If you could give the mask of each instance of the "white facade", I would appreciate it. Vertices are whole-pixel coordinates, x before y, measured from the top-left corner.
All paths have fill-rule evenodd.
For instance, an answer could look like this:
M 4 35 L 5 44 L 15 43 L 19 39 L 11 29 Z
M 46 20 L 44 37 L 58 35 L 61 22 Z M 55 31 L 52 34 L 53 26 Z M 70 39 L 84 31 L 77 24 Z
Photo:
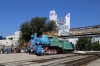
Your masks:
M 57 26 L 58 26 L 58 36 L 64 35 L 68 35 L 69 34 L 70 24 L 70 13 L 69 13 L 64 17 L 66 18 L 61 18 L 57 17 L 57 15 L 55 11 L 56 10 L 52 10 L 51 12 L 50 10 L 50 20 L 54 20 L 55 21 Z
M 94 42 L 99 41 L 99 45 L 100 43 L 100 37 L 92 37 L 92 42 Z
M 21 33 L 19 32 L 21 31 L 17 31 L 13 34 L 15 35 L 6 36 L 6 40 L 18 40 Z
M 70 13 L 69 13 L 64 17 L 66 18 L 59 18 L 56 13 L 55 10 L 51 10 L 53 11 L 50 11 L 50 20 L 54 20 L 55 21 L 57 26 L 58 26 L 58 36 L 65 36 L 70 34 L 70 30 L 69 32 L 70 26 Z M 68 38 L 70 39 L 66 39 L 64 40 L 68 40 L 68 41 L 73 43 L 74 45 L 74 47 L 77 42 L 78 38 Z
M 15 45 L 17 44 L 17 41 L 15 40 L 0 40 L 0 45 L 11 46 L 12 44 Z
M 78 40 L 78 38 L 68 38 L 64 39 L 65 40 L 73 43 L 74 45 L 75 46 Z M 62 39 L 64 38 L 59 38 L 59 40 L 64 40 Z
M 17 31 L 13 34 L 15 35 L 6 36 L 6 40 L 0 40 L 0 45 L 11 46 L 13 43 L 13 45 L 17 45 L 18 43 L 17 42 L 21 34 L 20 31 Z
M 75 46 L 78 40 L 78 38 L 72 38 L 68 39 L 68 41 L 73 43 L 74 45 Z

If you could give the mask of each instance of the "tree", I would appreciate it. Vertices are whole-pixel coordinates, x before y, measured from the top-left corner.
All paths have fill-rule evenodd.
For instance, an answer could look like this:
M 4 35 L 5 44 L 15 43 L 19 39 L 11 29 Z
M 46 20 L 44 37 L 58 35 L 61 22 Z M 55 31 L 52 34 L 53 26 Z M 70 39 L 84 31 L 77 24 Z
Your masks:
M 52 31 L 56 30 L 57 26 L 55 22 L 54 21 L 50 21 L 47 25 L 48 31 L 51 31 L 54 30 Z
M 41 32 L 42 34 L 44 27 L 45 29 L 45 26 L 47 19 L 46 17 L 34 17 L 36 18 L 32 18 L 30 22 L 30 25 L 33 29 L 34 30 L 33 33 L 35 32 L 39 35 L 37 36 L 41 35 Z
M 31 39 L 31 35 L 33 35 L 35 31 L 39 37 L 40 35 L 42 35 L 43 32 L 52 31 L 52 30 L 56 30 L 56 25 L 54 21 L 49 21 L 47 22 L 47 18 L 46 17 L 35 17 L 35 18 L 33 18 L 30 21 L 27 21 L 21 24 L 21 26 L 20 26 L 21 35 L 19 41 L 20 44 L 21 42 L 26 42 L 29 41 Z M 23 39 L 23 40 L 22 39 Z M 22 41 L 21 41 L 22 40 Z
M 27 22 L 22 23 L 20 27 L 21 34 L 20 38 L 21 36 L 20 40 L 24 39 L 24 41 L 29 41 L 29 40 L 31 37 L 31 30 L 29 21 L 25 21 Z
M 25 41 L 22 36 L 20 36 L 18 42 L 19 44 L 20 42 L 20 45 L 25 43 Z
M 91 50 L 96 50 L 96 51 L 100 50 L 100 46 L 99 42 L 92 42 L 91 45 Z
M 90 44 L 91 46 L 91 40 L 89 38 L 85 37 L 80 37 L 77 42 L 76 45 L 76 49 L 81 50 L 90 50 L 91 48 Z

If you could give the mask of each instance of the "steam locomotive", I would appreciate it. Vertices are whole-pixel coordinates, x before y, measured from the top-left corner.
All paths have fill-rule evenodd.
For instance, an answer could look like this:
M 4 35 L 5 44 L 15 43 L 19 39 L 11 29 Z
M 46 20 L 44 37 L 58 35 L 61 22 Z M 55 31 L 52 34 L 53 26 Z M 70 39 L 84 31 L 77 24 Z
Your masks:
M 30 44 L 30 49 L 34 49 L 35 54 L 38 55 L 48 55 L 55 54 L 64 53 L 62 54 L 68 53 L 72 53 L 74 50 L 74 44 L 72 44 L 72 43 L 65 40 L 59 40 L 58 37 L 54 36 L 53 38 L 49 39 L 50 38 L 46 35 L 42 35 L 42 37 L 41 38 L 37 37 L 37 33 L 33 33 L 35 34 L 31 37 Z

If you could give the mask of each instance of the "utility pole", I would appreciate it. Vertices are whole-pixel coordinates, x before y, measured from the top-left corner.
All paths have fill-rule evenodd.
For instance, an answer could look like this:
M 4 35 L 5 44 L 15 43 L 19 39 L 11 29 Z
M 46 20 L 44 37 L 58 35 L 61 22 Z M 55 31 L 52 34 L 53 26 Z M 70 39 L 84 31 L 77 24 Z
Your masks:
M 35 25 L 34 27 L 30 26 L 32 29 L 32 36 L 33 34 L 33 29 L 37 26 Z
M 33 34 L 33 27 L 32 29 L 32 36 Z

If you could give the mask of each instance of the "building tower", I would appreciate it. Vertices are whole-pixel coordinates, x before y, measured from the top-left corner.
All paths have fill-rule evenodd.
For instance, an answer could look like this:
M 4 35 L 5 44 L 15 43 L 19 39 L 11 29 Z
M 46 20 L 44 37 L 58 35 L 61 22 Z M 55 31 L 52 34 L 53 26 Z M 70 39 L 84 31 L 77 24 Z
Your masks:
M 54 20 L 55 21 L 57 26 L 58 26 L 57 21 L 57 15 L 55 11 L 56 10 L 52 10 L 51 12 L 50 10 L 50 14 L 49 17 L 50 15 L 50 20 Z
M 52 10 L 51 12 L 50 10 L 50 20 L 54 20 L 55 21 L 57 26 L 58 26 L 58 36 L 64 35 L 68 35 L 69 34 L 70 24 L 70 13 L 69 13 L 64 17 L 66 18 L 61 18 L 57 17 L 57 15 L 55 11 L 56 10 Z
M 69 31 L 70 28 L 70 13 L 68 13 L 65 17 L 66 21 L 65 25 L 66 25 Z

